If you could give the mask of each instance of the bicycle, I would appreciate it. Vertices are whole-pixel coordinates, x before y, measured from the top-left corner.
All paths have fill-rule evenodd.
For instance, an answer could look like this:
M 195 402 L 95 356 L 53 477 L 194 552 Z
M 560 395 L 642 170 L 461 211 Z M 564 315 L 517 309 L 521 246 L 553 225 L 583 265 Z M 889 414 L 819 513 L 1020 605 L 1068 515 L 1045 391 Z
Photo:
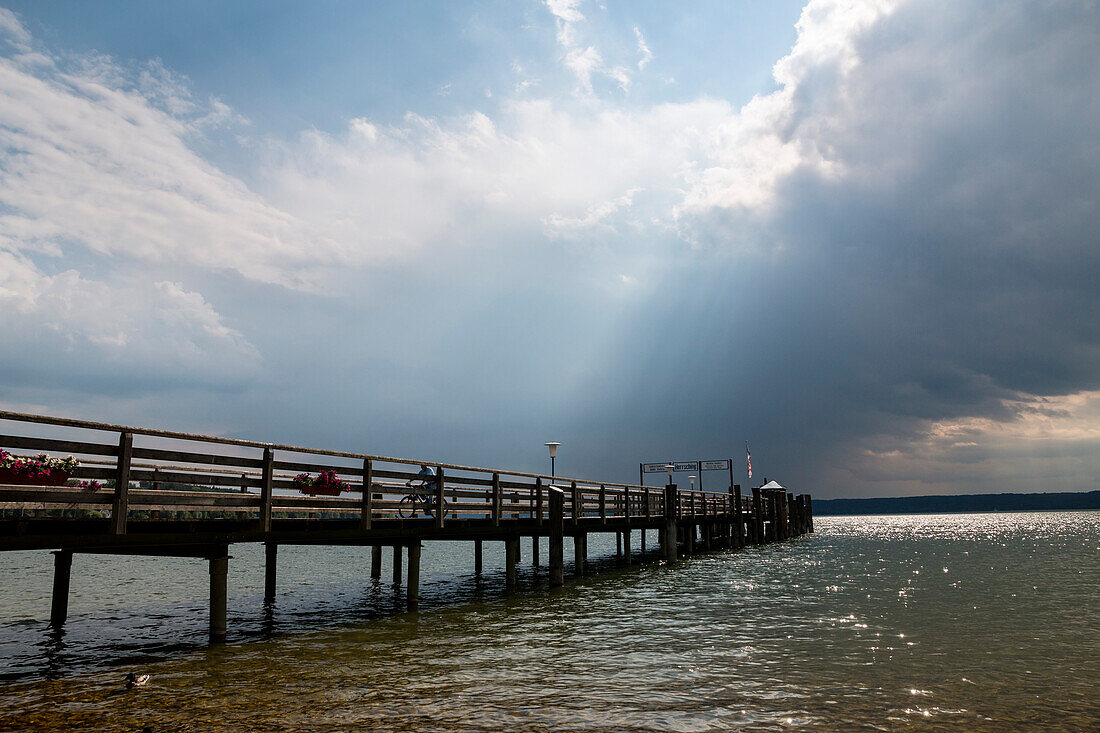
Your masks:
M 422 481 L 414 486 L 410 481 L 409 486 L 414 490 L 400 500 L 398 514 L 400 518 L 412 518 L 422 511 L 426 516 L 433 517 L 435 508 L 436 499 L 434 491 L 434 484 L 426 481 Z M 442 509 L 446 511 L 446 504 L 444 500 Z

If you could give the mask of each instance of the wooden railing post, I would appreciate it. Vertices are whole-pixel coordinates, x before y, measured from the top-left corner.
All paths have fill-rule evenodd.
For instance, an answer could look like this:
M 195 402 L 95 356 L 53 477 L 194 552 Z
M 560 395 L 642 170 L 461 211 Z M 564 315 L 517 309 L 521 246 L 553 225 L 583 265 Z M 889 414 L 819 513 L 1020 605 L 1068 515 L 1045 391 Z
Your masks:
M 272 513 L 273 497 L 274 459 L 273 450 L 269 447 L 265 447 L 263 455 L 263 463 L 261 483 L 261 497 L 260 520 L 262 531 L 269 534 L 272 527 Z
M 607 524 L 606 488 L 605 485 L 601 484 L 599 492 L 599 513 L 601 524 Z
M 444 471 L 441 467 L 437 467 L 436 472 L 435 503 L 436 508 L 434 525 L 436 529 L 440 529 L 444 527 L 446 510 L 445 512 L 444 486 L 445 482 Z
M 734 507 L 733 516 L 735 544 L 737 548 L 744 547 L 745 543 L 744 538 L 744 531 L 743 514 L 741 508 L 741 486 L 735 483 L 733 487 L 734 497 Z
M 501 518 L 502 508 L 502 494 L 499 473 L 493 473 L 492 478 L 492 526 L 499 527 Z
M 123 431 L 120 436 L 116 467 L 114 495 L 114 500 L 112 508 L 111 529 L 114 535 L 121 535 L 126 534 L 128 509 L 128 495 L 132 454 L 133 437 L 131 433 Z
M 363 460 L 363 490 L 361 502 L 361 515 L 359 525 L 359 529 L 364 531 L 371 529 L 372 514 L 373 474 L 373 469 L 372 460 L 368 458 Z
M 788 539 L 792 536 L 790 504 L 793 503 L 793 493 L 781 492 L 781 509 L 782 515 L 781 519 L 783 527 L 783 539 Z
M 765 500 L 767 507 L 767 517 L 770 529 L 768 533 L 768 540 L 771 542 L 777 542 L 779 538 L 778 530 L 779 520 L 779 512 L 778 499 L 774 490 L 771 490 L 765 496 Z
M 753 527 L 753 540 L 755 544 L 762 544 L 765 542 L 764 533 L 764 521 L 760 490 L 758 487 L 752 487 L 752 497 L 753 513 L 752 517 Z
M 582 506 L 580 494 L 576 481 L 571 481 L 571 510 L 572 524 L 575 526 L 579 524 L 580 516 L 582 512 Z
M 537 477 L 535 485 L 535 515 L 534 517 L 537 523 L 541 525 L 543 518 L 543 486 L 541 477 Z
M 564 579 L 564 492 L 552 486 L 549 490 L 549 508 L 550 512 L 549 523 L 549 586 L 554 587 L 563 585 Z
M 652 513 L 650 491 L 649 487 L 644 487 L 644 514 L 646 518 L 650 517 Z M 643 546 L 644 544 L 644 529 L 643 531 Z
M 677 556 L 677 490 L 675 484 L 668 484 L 664 490 L 664 509 L 665 523 L 662 543 L 665 551 L 665 558 L 668 563 L 676 562 Z

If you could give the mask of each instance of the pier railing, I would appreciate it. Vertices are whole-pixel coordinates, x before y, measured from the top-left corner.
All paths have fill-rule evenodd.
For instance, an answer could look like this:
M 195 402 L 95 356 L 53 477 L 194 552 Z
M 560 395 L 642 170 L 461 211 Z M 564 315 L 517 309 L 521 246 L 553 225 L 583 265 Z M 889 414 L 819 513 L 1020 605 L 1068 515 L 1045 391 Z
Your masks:
M 110 515 L 113 532 L 124 535 L 132 515 L 151 520 L 176 517 L 175 512 L 203 512 L 205 517 L 254 518 L 270 529 L 271 518 L 307 520 L 318 516 L 356 518 L 363 530 L 378 522 L 431 521 L 436 527 L 454 519 L 488 519 L 494 524 L 519 519 L 545 521 L 549 515 L 548 489 L 562 489 L 566 522 L 604 523 L 651 517 L 655 520 L 665 516 L 664 488 L 567 478 L 414 459 L 295 446 L 0 411 L 0 447 L 18 455 L 72 455 L 80 462 L 65 486 L 30 486 L 0 482 L 0 509 L 100 511 Z M 727 515 L 735 512 L 733 493 L 682 489 L 676 494 L 676 515 L 687 518 Z M 351 489 L 331 496 L 299 488 L 293 479 L 301 473 L 315 475 L 330 470 Z M 445 509 L 429 513 L 404 498 L 415 492 L 430 495 L 434 506 Z M 743 497 L 740 512 L 752 513 L 752 503 Z M 435 474 L 428 479 L 417 470 L 426 464 Z
M 265 543 L 265 600 L 275 599 L 278 546 L 288 544 L 370 545 L 370 578 L 381 578 L 383 546 L 392 547 L 394 582 L 399 584 L 403 551 L 408 559 L 405 600 L 409 611 L 418 608 L 421 547 L 424 540 L 468 540 L 474 544 L 476 576 L 482 572 L 482 543 L 497 540 L 505 544 L 505 588 L 516 589 L 521 537 L 530 538 L 532 563 L 538 567 L 540 541 L 545 539 L 549 548 L 548 581 L 552 588 L 564 583 L 564 537 L 572 537 L 574 575 L 584 575 L 589 533 L 616 533 L 616 554 L 627 564 L 632 562 L 631 536 L 640 536 L 639 558 L 647 558 L 646 537 L 655 531 L 666 563 L 700 549 L 736 548 L 788 539 L 813 531 L 811 497 L 756 486 L 744 497 L 740 485 L 713 491 L 604 482 L 405 458 L 268 443 L 0 411 L 0 448 L 26 458 L 17 471 L 0 463 L 0 550 L 54 549 L 54 586 L 51 624 L 58 627 L 65 621 L 73 553 L 84 552 L 202 557 L 210 563 L 210 629 L 212 639 L 225 639 L 229 545 L 240 542 Z M 39 453 L 76 459 L 57 464 L 33 457 Z M 304 480 L 324 472 L 325 481 Z M 50 471 L 26 470 L 31 464 Z

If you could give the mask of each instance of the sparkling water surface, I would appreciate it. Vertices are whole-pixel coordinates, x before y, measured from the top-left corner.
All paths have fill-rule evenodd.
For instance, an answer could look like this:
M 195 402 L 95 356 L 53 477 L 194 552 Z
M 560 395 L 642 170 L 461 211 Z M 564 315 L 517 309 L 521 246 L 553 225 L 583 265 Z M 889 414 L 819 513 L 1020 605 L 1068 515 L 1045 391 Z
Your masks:
M 486 542 L 486 573 L 475 579 L 470 543 L 427 543 L 424 550 L 420 613 L 405 613 L 403 595 L 392 584 L 387 550 L 382 582 L 370 581 L 367 548 L 280 547 L 279 596 L 274 606 L 263 605 L 263 547 L 233 545 L 229 584 L 229 644 L 210 647 L 206 641 L 208 574 L 204 560 L 79 555 L 74 558 L 69 621 L 63 634 L 47 629 L 53 561 L 46 551 L 0 554 L 0 730 L 294 731 L 385 730 L 462 731 L 571 730 L 583 731 L 840 730 L 1100 730 L 1100 512 L 817 518 L 817 534 L 778 545 L 697 555 L 671 568 L 657 562 L 617 567 L 612 536 L 590 536 L 595 572 L 551 592 L 544 572 L 530 568 L 530 543 L 524 539 L 519 593 L 503 593 L 503 546 Z M 152 675 L 147 685 L 126 691 L 122 680 L 128 670 Z

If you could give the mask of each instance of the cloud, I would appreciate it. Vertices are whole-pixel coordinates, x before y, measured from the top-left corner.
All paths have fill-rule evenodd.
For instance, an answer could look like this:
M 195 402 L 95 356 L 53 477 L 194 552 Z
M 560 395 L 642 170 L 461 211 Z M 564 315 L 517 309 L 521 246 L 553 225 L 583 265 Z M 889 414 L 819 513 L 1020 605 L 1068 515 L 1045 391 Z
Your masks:
M 577 78 L 583 96 L 590 97 L 594 96 L 593 76 L 600 76 L 614 81 L 620 90 L 628 93 L 632 80 L 629 69 L 623 65 L 610 66 L 606 64 L 601 54 L 595 45 L 580 42 L 581 31 L 580 24 L 587 19 L 580 11 L 581 0 L 546 0 L 546 6 L 555 19 L 557 30 L 557 41 L 563 52 L 562 64 Z M 635 28 L 639 51 L 644 56 L 638 65 L 639 70 L 643 69 L 652 56 L 639 30 Z
M 31 36 L 13 12 L 5 8 L 0 8 L 0 40 L 10 45 L 16 50 L 22 52 L 27 52 L 31 50 Z
M 558 30 L 558 43 L 564 47 L 571 47 L 575 42 L 575 25 L 586 18 L 580 11 L 581 0 L 546 0 L 546 5 L 551 14 L 555 17 Z
M 73 269 L 46 276 L 26 258 L 0 249 L 0 312 L 5 313 L 5 344 L 0 363 L 6 376 L 5 386 L 63 384 L 65 389 L 130 393 L 152 389 L 200 387 L 217 391 L 239 389 L 258 370 L 260 358 L 254 346 L 239 332 L 229 327 L 202 296 L 170 281 L 120 281 L 110 285 L 85 279 Z M 26 354 L 35 354 L 34 362 L 27 362 Z
M 622 196 L 614 199 L 589 206 L 584 216 L 577 218 L 564 217 L 557 214 L 552 214 L 543 220 L 548 234 L 552 237 L 570 237 L 586 232 L 597 226 L 604 225 L 607 219 L 623 209 L 628 209 L 632 206 L 634 197 L 638 190 L 633 188 Z
M 637 63 L 637 68 L 641 71 L 653 60 L 653 54 L 649 47 L 641 30 L 635 25 L 634 31 L 637 41 L 637 48 L 640 58 Z
M 713 101 L 659 106 L 633 113 L 605 107 L 598 115 L 570 111 L 547 98 L 505 102 L 492 119 L 483 111 L 441 121 L 409 114 L 401 125 L 381 126 L 364 119 L 353 120 L 339 135 L 310 131 L 293 144 L 280 145 L 273 153 L 262 174 L 264 199 L 298 220 L 312 222 L 356 262 L 372 262 L 417 259 L 436 248 L 464 248 L 467 242 L 482 240 L 481 232 L 521 229 L 542 222 L 555 231 L 598 225 L 609 201 L 617 211 L 641 187 L 651 193 L 646 215 L 671 227 L 684 180 L 684 160 L 706 155 L 710 129 L 730 114 L 729 104 Z
M 188 140 L 224 125 L 240 125 L 240 118 L 216 99 L 204 105 L 193 100 L 183 80 L 156 62 L 129 71 L 102 57 L 55 57 L 38 48 L 13 13 L 1 11 L 0 32 L 18 53 L 0 59 L 0 309 L 5 322 L 4 386 L 50 384 L 112 392 L 196 385 L 212 390 L 235 389 L 259 367 L 259 353 L 240 332 L 228 326 L 203 295 L 151 274 L 159 269 L 233 270 L 246 277 L 293 287 L 309 283 L 291 268 L 309 268 L 301 255 L 309 248 L 291 218 L 270 208 L 237 181 L 216 169 L 188 148 Z
M 591 94 L 593 90 L 592 85 L 592 74 L 603 67 L 603 60 L 598 51 L 592 45 L 585 48 L 571 48 L 567 54 L 564 63 L 576 76 L 585 92 Z
M 69 68 L 26 64 L 20 57 L 0 59 L 0 206 L 0 245 L 57 256 L 78 247 L 101 256 L 235 271 L 245 277 L 290 287 L 309 287 L 313 265 L 339 263 L 341 252 L 321 237 L 312 237 L 304 224 L 267 204 L 239 181 L 212 166 L 189 148 L 189 137 L 234 118 L 232 111 L 218 102 L 206 107 L 195 102 L 181 81 L 158 64 L 149 65 L 134 77 L 106 59 L 85 59 Z

